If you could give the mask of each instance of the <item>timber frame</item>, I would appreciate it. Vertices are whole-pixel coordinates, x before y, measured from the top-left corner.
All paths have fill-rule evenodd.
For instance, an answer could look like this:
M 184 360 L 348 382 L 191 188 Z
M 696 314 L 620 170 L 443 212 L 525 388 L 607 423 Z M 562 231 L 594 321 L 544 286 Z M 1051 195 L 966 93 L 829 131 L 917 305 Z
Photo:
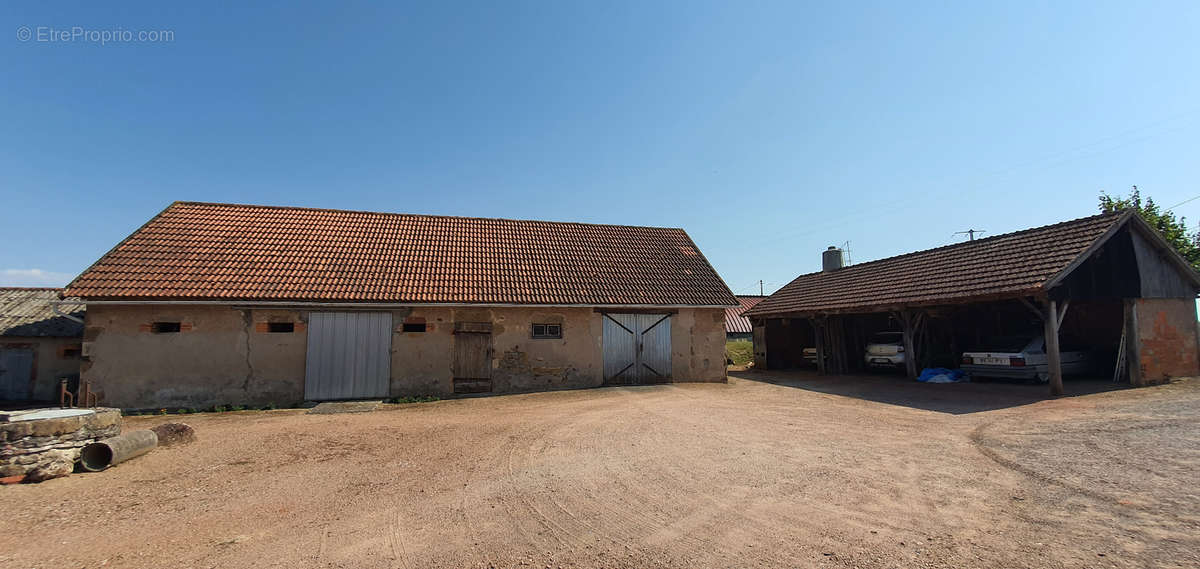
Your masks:
M 975 286 L 966 294 L 948 293 L 938 298 L 917 294 L 911 302 L 876 302 L 888 297 L 887 285 L 878 285 L 878 277 L 866 280 L 878 288 L 867 292 L 860 304 L 841 295 L 822 292 L 820 285 L 802 285 L 794 293 L 787 288 L 808 278 L 809 283 L 832 278 L 840 284 L 853 277 L 830 277 L 828 272 L 803 275 L 776 293 L 781 301 L 772 304 L 771 297 L 745 313 L 757 328 L 763 328 L 764 347 L 755 346 L 756 357 L 761 352 L 765 363 L 768 339 L 766 332 L 767 320 L 808 320 L 813 330 L 817 369 L 821 374 L 839 374 L 848 372 L 847 327 L 853 339 L 861 332 L 848 317 L 886 314 L 897 322 L 903 334 L 905 374 L 915 379 L 927 360 L 933 340 L 929 324 L 934 314 L 986 303 L 1017 302 L 1025 306 L 1041 325 L 1045 340 L 1050 394 L 1056 396 L 1064 394 L 1060 340 L 1060 333 L 1073 298 L 1123 300 L 1122 339 L 1117 367 L 1126 366 L 1125 377 L 1137 375 L 1137 342 L 1131 342 L 1126 353 L 1125 336 L 1136 332 L 1136 314 L 1131 314 L 1130 301 L 1140 298 L 1195 298 L 1200 290 L 1200 275 L 1166 241 L 1159 233 L 1133 212 L 1125 212 L 1069 261 L 1047 273 L 1045 279 L 1016 290 Z M 1118 234 L 1124 237 L 1114 247 L 1131 247 L 1128 257 L 1088 264 L 1089 259 L 1116 253 L 1104 253 L 1105 248 Z M 1096 289 L 1095 276 L 1087 282 L 1088 275 L 1109 274 L 1103 271 L 1123 273 L 1113 279 L 1132 278 L 1134 283 L 1112 281 L 1107 290 Z M 871 276 L 869 267 L 861 265 L 834 271 Z M 815 298 L 830 294 L 830 306 L 821 308 Z M 910 292 L 915 290 L 909 281 L 902 289 Z M 1122 370 L 1116 369 L 1113 377 L 1122 377 Z M 1084 267 L 1083 277 L 1072 276 Z M 788 305 L 807 309 L 788 310 Z M 1123 275 L 1132 268 L 1133 276 Z

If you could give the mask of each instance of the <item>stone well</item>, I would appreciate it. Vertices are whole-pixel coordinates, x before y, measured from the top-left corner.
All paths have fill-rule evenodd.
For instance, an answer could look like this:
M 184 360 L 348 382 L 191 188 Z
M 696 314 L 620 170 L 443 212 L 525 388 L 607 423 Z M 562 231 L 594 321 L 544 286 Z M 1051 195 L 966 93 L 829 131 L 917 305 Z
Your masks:
M 25 477 L 25 481 L 38 481 L 69 474 L 82 446 L 97 440 L 118 435 L 121 430 L 121 412 L 116 408 L 74 409 L 50 408 L 0 413 L 0 478 Z

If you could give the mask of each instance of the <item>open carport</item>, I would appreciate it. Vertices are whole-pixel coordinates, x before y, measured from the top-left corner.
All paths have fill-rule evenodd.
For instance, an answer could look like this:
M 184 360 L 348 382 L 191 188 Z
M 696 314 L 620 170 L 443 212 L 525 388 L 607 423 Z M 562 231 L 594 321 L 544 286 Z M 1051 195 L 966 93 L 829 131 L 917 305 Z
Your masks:
M 790 369 L 812 363 L 821 373 L 844 374 L 859 372 L 877 362 L 863 354 L 873 335 L 885 331 L 899 332 L 904 371 L 913 378 L 925 367 L 986 367 L 986 373 L 1048 381 L 1052 395 L 1062 394 L 1064 370 L 1141 386 L 1200 373 L 1194 300 L 1200 288 L 1200 276 L 1141 217 L 1128 213 L 1100 215 L 845 267 L 839 250 L 832 247 L 823 254 L 823 271 L 802 275 L 745 313 L 754 322 L 755 366 L 760 369 Z M 999 338 L 1016 339 L 1015 345 L 998 350 Z M 989 353 L 1022 351 L 1032 354 L 1027 358 Z

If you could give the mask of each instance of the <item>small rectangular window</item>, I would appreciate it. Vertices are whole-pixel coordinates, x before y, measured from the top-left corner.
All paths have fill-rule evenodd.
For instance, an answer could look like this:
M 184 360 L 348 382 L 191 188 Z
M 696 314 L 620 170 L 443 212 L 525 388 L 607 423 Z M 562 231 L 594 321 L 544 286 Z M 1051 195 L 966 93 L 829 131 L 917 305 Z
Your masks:
M 152 326 L 152 332 L 156 334 L 179 333 L 181 328 L 180 322 L 154 322 Z
M 536 339 L 557 339 L 562 338 L 562 330 L 560 324 L 532 324 L 532 337 Z
M 82 350 L 81 346 L 76 345 L 74 346 L 67 346 L 63 348 L 62 353 L 62 357 L 67 359 L 74 358 L 79 358 L 82 354 Z
M 405 322 L 402 328 L 403 332 L 426 332 L 426 323 L 422 322 Z
M 294 333 L 294 322 L 270 322 L 268 325 L 268 333 Z

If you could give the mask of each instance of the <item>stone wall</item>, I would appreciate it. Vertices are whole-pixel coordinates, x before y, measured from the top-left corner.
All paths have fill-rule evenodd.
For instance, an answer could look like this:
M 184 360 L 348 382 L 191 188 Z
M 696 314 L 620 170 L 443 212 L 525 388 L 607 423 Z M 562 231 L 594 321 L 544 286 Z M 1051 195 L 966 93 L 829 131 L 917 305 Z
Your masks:
M 135 306 L 91 305 L 87 313 L 84 340 L 86 362 L 82 365 L 82 378 L 93 381 L 93 389 L 100 393 L 102 404 L 125 408 L 203 408 L 228 404 L 285 406 L 303 401 L 306 345 L 306 323 L 303 312 L 288 310 L 237 310 L 227 306 Z M 155 322 L 178 322 L 179 332 L 156 333 Z M 269 325 L 273 323 L 292 323 L 292 332 L 274 333 Z
M 91 442 L 121 434 L 121 413 L 118 409 L 101 408 L 88 415 L 0 423 L 0 478 L 24 477 L 31 482 L 69 474 L 81 448 Z
M 95 305 L 88 308 L 84 342 L 86 357 L 82 373 L 102 395 L 101 404 L 129 408 L 203 408 L 219 405 L 287 405 L 303 401 L 309 311 L 240 309 L 224 306 L 147 306 Z M 603 384 L 603 315 L 595 309 L 584 307 L 415 307 L 392 309 L 392 332 L 389 395 L 395 397 L 421 395 L 451 396 L 454 392 L 453 365 L 456 323 L 488 323 L 491 327 L 491 362 L 492 392 L 497 393 L 592 387 Z M 723 308 L 681 308 L 672 310 L 672 380 L 718 382 L 726 380 L 724 361 L 725 339 Z M 562 338 L 533 338 L 533 324 L 561 325 Z M 155 322 L 179 322 L 178 332 L 156 333 Z M 294 323 L 291 333 L 273 333 L 270 323 Z

